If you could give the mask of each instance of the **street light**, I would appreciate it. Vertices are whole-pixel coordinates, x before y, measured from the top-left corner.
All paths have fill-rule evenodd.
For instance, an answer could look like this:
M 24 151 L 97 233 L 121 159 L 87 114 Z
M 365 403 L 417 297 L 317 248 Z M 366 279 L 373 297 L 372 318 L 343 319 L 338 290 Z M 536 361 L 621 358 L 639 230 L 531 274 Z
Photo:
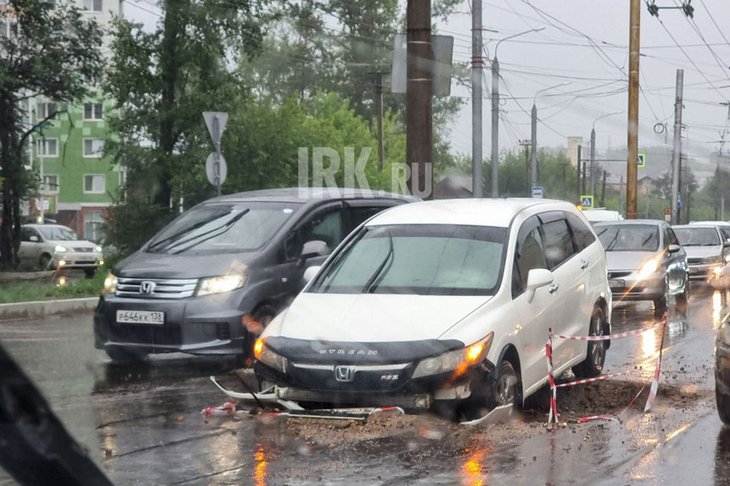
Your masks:
M 607 117 L 624 113 L 624 111 L 617 111 L 602 115 L 598 117 L 593 121 L 592 126 L 590 144 L 591 148 L 590 155 L 590 174 L 591 182 L 590 186 L 591 190 L 591 195 L 595 196 L 595 149 L 596 139 L 595 128 L 596 122 L 602 119 Z M 580 161 L 577 162 L 580 164 Z
M 508 36 L 498 41 L 495 46 L 493 59 L 491 64 L 492 78 L 491 113 L 491 123 L 492 127 L 491 142 L 491 197 L 495 198 L 499 197 L 499 185 L 498 181 L 499 175 L 499 143 L 498 139 L 499 127 L 499 63 L 497 55 L 498 48 L 501 43 L 529 33 L 538 32 L 546 29 L 545 28 L 532 29 Z

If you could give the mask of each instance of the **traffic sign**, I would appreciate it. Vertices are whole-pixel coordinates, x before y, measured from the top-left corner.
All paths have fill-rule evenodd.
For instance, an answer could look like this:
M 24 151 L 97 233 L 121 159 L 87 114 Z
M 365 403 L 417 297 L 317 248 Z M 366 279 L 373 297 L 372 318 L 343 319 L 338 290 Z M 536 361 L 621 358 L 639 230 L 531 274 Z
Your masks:
M 203 116 L 214 147 L 216 151 L 220 152 L 220 141 L 228 119 L 228 112 L 203 112 Z
M 227 176 L 227 165 L 223 156 L 216 153 L 211 153 L 206 160 L 206 175 L 209 182 L 213 185 L 217 187 L 223 184 Z M 216 166 L 218 166 L 218 170 L 216 172 Z
M 644 168 L 646 165 L 646 154 L 644 153 L 639 153 L 638 156 L 637 167 Z
M 544 188 L 541 186 L 532 186 L 532 190 L 531 195 L 532 198 L 544 198 Z
M 671 208 L 664 208 L 664 217 L 665 221 L 669 223 L 671 220 Z
M 582 195 L 580 196 L 581 206 L 585 209 L 592 209 L 593 207 L 593 196 L 591 195 Z

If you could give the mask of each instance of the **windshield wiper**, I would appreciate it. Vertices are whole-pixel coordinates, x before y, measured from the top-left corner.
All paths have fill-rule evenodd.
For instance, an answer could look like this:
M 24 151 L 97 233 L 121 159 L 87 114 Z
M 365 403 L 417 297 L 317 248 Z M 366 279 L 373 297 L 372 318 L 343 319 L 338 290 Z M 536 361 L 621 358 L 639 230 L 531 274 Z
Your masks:
M 388 235 L 389 247 L 388 253 L 367 281 L 362 289 L 362 293 L 373 293 L 379 284 L 387 273 L 387 269 L 384 273 L 383 270 L 388 262 L 391 261 L 392 266 L 392 262 L 391 258 L 394 253 L 393 242 L 390 230 L 386 230 Z
M 604 251 L 608 251 L 612 250 L 616 243 L 618 238 L 619 232 L 622 230 L 618 229 L 617 229 L 616 233 L 606 246 Z
M 228 221 L 199 235 L 194 235 L 186 240 L 174 243 L 167 247 L 167 251 L 171 251 L 172 253 L 180 253 L 211 239 L 225 233 L 228 229 L 242 218 L 246 214 L 250 211 L 250 209 L 246 209 Z M 189 245 L 176 251 L 171 250 L 178 248 L 188 243 Z

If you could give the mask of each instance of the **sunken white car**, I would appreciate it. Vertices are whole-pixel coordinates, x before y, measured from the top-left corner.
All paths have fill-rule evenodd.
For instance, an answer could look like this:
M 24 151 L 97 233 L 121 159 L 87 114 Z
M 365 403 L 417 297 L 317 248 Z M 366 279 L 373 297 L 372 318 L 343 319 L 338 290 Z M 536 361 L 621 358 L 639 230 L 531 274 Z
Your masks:
M 533 199 L 471 200 L 424 201 L 387 210 L 362 224 L 336 250 L 321 268 L 307 270 L 311 280 L 286 311 L 275 318 L 255 344 L 255 371 L 262 381 L 273 384 L 278 398 L 304 402 L 367 406 L 394 405 L 416 408 L 451 405 L 464 416 L 479 415 L 498 405 L 519 404 L 547 383 L 545 345 L 550 333 L 571 336 L 610 334 L 611 293 L 607 279 L 606 255 L 589 224 L 575 207 L 565 202 Z M 553 363 L 557 375 L 572 368 L 578 377 L 592 377 L 601 373 L 609 341 L 554 340 Z

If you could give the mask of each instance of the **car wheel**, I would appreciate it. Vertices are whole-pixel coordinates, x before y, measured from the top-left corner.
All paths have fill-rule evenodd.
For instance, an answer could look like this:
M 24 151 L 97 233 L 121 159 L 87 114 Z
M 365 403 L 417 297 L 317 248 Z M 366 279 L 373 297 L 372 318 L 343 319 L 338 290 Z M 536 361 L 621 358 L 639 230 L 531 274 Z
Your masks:
M 43 270 L 47 270 L 52 269 L 51 265 L 52 261 L 52 257 L 48 254 L 44 254 L 40 257 L 39 261 L 39 265 L 42 271 Z
M 688 307 L 689 291 L 689 282 L 685 281 L 684 289 L 682 293 L 675 296 L 675 307 L 681 314 L 685 315 L 687 311 Z
M 716 404 L 719 416 L 721 420 L 724 424 L 730 424 L 730 396 L 721 393 L 716 387 L 715 391 L 716 397 Z
M 516 406 L 520 404 L 520 378 L 513 365 L 508 360 L 503 360 L 500 364 L 495 376 L 485 376 L 473 385 L 472 395 L 463 403 L 459 415 L 466 420 L 474 420 L 483 417 L 496 407 L 510 404 Z
M 668 293 L 668 283 L 665 277 L 664 284 L 663 295 L 653 301 L 654 303 L 654 316 L 657 320 L 662 317 L 666 314 L 668 301 L 667 297 Z
M 590 378 L 599 376 L 602 372 L 605 361 L 606 351 L 606 341 L 588 341 L 586 359 L 572 369 L 577 378 Z M 599 307 L 595 307 L 592 314 L 589 331 L 589 336 L 602 336 L 605 326 L 605 316 L 603 310 Z
M 258 307 L 254 313 L 254 319 L 264 327 L 262 328 L 266 328 L 271 321 L 275 318 L 277 314 L 277 310 L 273 306 L 269 305 L 263 305 Z
M 148 354 L 140 351 L 135 351 L 124 349 L 117 347 L 111 348 L 105 348 L 105 352 L 113 362 L 118 363 L 138 363 L 144 361 L 147 355 Z

